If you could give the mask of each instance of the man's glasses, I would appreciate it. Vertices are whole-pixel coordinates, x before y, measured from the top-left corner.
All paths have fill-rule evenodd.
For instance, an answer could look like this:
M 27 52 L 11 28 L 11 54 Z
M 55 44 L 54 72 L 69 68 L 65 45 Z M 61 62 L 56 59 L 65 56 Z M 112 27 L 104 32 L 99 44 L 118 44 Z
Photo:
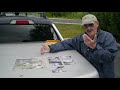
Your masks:
M 85 24 L 84 26 L 85 28 L 92 27 L 95 25 L 92 23 L 90 24 Z

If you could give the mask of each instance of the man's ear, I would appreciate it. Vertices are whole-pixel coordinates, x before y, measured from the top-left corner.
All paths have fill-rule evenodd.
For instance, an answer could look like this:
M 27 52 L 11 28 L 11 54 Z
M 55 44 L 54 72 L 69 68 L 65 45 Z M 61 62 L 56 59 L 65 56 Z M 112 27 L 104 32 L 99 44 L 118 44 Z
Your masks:
M 97 27 L 99 27 L 99 21 L 96 21 Z

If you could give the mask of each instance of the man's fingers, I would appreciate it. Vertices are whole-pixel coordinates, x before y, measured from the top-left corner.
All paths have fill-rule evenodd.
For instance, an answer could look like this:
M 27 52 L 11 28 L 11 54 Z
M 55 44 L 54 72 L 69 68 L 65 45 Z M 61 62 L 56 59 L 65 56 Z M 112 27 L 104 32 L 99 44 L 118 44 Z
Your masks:
M 92 39 L 87 35 L 86 36 L 87 41 L 90 41 L 91 43 Z
M 42 54 L 50 52 L 50 49 L 48 45 L 42 45 L 42 47 L 40 51 L 41 53 Z
M 83 40 L 86 41 L 87 41 L 87 35 L 85 33 L 83 36 Z
M 40 51 L 42 55 L 43 53 L 44 55 L 43 49 L 42 47 Z
M 95 35 L 93 41 L 97 42 L 96 41 L 97 39 L 97 35 Z
M 85 37 L 86 41 L 92 41 L 92 39 L 86 34 L 84 34 L 84 39 Z
M 44 44 L 43 44 L 41 49 L 40 50 L 41 54 L 44 54 L 45 53 L 45 49 L 46 45 Z
M 86 33 L 85 35 L 84 33 L 83 38 L 85 44 L 90 44 L 92 41 L 88 35 Z
M 91 48 L 95 48 L 96 44 L 97 35 L 94 36 L 93 40 L 86 34 L 84 34 L 83 37 L 84 42 L 87 46 Z
M 41 46 L 46 47 L 46 45 L 44 44 Z
M 83 34 L 83 39 L 85 44 L 87 45 L 87 41 L 86 36 L 87 35 Z

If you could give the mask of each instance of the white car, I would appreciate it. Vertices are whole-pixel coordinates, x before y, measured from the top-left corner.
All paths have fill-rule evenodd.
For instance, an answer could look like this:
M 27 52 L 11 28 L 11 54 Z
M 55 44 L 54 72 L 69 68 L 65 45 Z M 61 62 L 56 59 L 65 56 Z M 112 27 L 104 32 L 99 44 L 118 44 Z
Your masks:
M 57 42 L 55 41 L 60 41 L 64 40 L 62 36 L 57 28 L 54 23 L 47 18 L 39 17 L 34 17 L 22 16 L 16 15 L 18 16 L 0 16 L 0 78 L 99 78 L 99 75 L 96 69 L 80 54 L 77 51 L 73 50 L 62 51 L 57 53 L 47 53 L 43 55 L 40 54 L 40 48 L 41 48 L 43 44 L 53 44 Z

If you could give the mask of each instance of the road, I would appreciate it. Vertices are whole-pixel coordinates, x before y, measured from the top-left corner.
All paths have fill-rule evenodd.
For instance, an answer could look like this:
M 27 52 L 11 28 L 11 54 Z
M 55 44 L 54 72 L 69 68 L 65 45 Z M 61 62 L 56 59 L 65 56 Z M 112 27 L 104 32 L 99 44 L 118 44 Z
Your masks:
M 116 78 L 120 78 L 120 44 L 118 44 L 119 50 L 115 59 L 115 76 Z M 80 26 L 81 21 L 79 20 L 65 19 L 60 19 L 54 18 L 50 18 L 50 21 L 51 19 L 54 23 L 58 23 L 71 24 L 79 24 Z
M 51 19 L 54 23 L 58 23 L 69 24 L 80 24 L 82 22 L 79 20 L 67 19 L 62 19 L 54 18 L 50 18 L 50 21 Z

